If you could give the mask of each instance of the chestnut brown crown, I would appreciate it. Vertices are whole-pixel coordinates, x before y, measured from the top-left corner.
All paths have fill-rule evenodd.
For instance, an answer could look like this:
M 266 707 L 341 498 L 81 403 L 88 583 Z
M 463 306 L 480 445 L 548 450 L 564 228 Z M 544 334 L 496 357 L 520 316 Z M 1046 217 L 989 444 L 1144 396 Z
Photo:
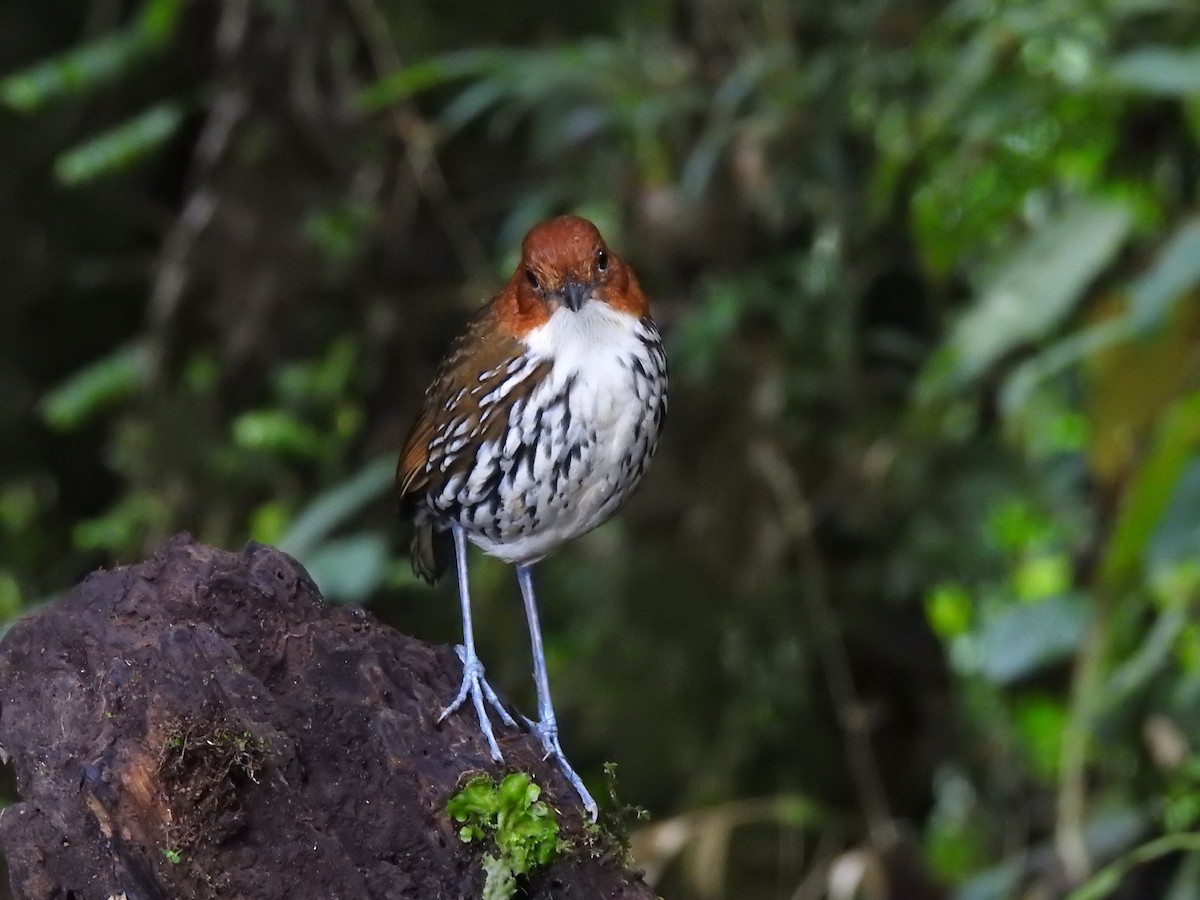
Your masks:
M 566 215 L 544 221 L 530 230 L 522 243 L 522 257 L 503 293 L 497 300 L 504 318 L 514 334 L 519 335 L 543 323 L 561 307 L 577 313 L 589 299 L 596 299 L 617 310 L 640 318 L 648 314 L 648 303 L 631 268 L 610 250 L 596 226 L 582 216 Z

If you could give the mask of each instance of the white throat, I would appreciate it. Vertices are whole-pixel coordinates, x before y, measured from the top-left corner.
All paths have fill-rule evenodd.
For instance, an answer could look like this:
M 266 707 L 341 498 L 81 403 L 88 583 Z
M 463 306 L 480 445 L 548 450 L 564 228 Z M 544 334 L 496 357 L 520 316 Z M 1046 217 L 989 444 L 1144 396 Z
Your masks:
M 531 331 L 522 339 L 532 355 L 554 361 L 556 369 L 563 375 L 585 371 L 593 366 L 611 364 L 615 357 L 634 351 L 640 342 L 637 336 L 638 318 L 628 313 L 616 310 L 602 301 L 589 299 L 578 312 L 561 307 L 554 312 L 547 322 Z

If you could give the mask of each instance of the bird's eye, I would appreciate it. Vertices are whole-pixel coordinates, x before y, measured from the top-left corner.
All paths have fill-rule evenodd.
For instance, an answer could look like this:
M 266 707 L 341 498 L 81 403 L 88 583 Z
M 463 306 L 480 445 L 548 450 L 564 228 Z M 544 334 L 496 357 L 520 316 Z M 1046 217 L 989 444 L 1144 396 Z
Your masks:
M 600 272 L 606 271 L 608 267 L 608 255 L 604 249 L 598 249 L 595 259 L 597 268 Z
M 540 290 L 540 284 L 532 269 L 526 267 L 525 273 L 527 281 L 534 290 Z

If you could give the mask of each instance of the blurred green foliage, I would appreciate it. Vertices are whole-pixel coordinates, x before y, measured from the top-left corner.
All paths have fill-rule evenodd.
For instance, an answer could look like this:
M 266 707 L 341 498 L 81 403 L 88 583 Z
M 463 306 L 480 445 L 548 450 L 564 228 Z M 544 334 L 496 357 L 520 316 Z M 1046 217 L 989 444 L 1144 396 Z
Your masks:
M 623 798 L 653 811 L 632 846 L 665 897 L 883 897 L 1190 897 L 1200 894 L 1200 624 L 1200 217 L 1200 8 L 1188 0 L 627 2 L 599 5 L 259 0 L 81 4 L 72 16 L 17 0 L 0 9 L 0 160 L 0 272 L 0 616 L 6 620 L 66 590 L 93 566 L 136 561 L 181 528 L 217 545 L 271 541 L 301 559 L 333 600 L 360 604 L 424 639 L 454 641 L 459 624 L 450 586 L 427 590 L 411 576 L 389 493 L 396 449 L 447 340 L 512 267 L 522 232 L 543 216 L 569 210 L 590 216 L 637 269 L 668 339 L 674 381 L 668 435 L 641 493 L 625 514 L 539 567 L 549 662 L 571 757 L 596 782 L 607 759 L 621 762 Z M 472 566 L 483 655 L 496 682 L 529 704 L 524 628 L 510 570 L 480 557 Z

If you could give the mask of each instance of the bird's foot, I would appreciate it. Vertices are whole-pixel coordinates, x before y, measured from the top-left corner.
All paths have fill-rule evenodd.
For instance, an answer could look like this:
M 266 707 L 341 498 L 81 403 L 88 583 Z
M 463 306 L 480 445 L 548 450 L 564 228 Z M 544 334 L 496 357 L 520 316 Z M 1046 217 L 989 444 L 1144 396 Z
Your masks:
M 597 821 L 599 808 L 580 778 L 566 759 L 559 740 L 556 719 L 551 715 L 544 715 L 541 721 L 535 721 L 522 717 L 531 731 L 539 740 L 545 752 L 543 759 L 555 758 L 564 776 L 578 795 L 592 822 Z
M 469 695 L 473 703 L 482 732 L 487 741 L 492 759 L 498 762 L 502 761 L 502 755 L 494 735 L 492 726 L 484 702 L 485 698 L 504 723 L 511 727 L 517 727 L 517 724 L 501 703 L 496 693 L 484 678 L 484 668 L 478 657 L 468 651 L 464 645 L 457 645 L 455 650 L 463 665 L 463 676 L 458 693 L 448 706 L 439 714 L 438 723 L 460 708 Z

